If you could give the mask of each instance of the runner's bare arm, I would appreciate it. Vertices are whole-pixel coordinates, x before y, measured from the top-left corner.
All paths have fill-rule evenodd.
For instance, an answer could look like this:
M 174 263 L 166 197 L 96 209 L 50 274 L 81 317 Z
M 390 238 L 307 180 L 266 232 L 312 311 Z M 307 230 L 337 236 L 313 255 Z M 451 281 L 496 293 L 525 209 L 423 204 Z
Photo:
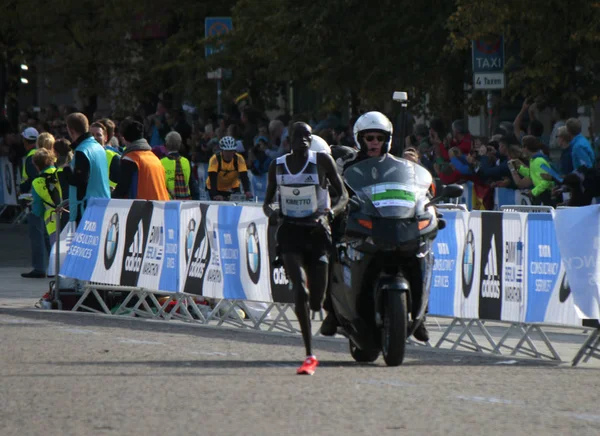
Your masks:
M 347 191 L 344 186 L 343 182 L 336 168 L 336 165 L 332 157 L 326 153 L 317 153 L 317 164 L 322 167 L 325 171 L 326 176 L 328 180 L 339 195 L 332 205 L 332 210 L 334 215 L 337 216 L 343 211 L 347 204 L 349 199 Z
M 274 199 L 276 191 L 277 186 L 276 181 L 276 162 L 275 160 L 270 163 L 268 174 L 267 187 L 265 197 L 263 205 L 263 210 L 266 216 L 269 218 L 273 211 L 270 206 Z

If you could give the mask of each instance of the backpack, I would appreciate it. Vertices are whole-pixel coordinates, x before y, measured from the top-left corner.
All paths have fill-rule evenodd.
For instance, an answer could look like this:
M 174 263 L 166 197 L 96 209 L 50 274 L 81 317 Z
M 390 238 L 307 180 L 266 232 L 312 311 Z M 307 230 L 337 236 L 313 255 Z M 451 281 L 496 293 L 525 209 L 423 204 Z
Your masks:
M 52 201 L 52 204 L 48 204 L 48 203 L 44 201 L 45 204 L 52 208 L 56 208 L 62 200 L 60 189 L 60 186 L 58 178 L 58 171 L 53 173 L 45 173 L 41 175 L 44 179 L 46 188 L 50 197 Z
M 216 156 L 218 164 L 217 172 L 220 173 L 222 168 L 222 158 L 221 154 L 217 154 Z M 238 157 L 237 153 L 235 153 L 233 158 L 234 164 L 234 169 L 236 172 L 240 172 L 238 170 Z

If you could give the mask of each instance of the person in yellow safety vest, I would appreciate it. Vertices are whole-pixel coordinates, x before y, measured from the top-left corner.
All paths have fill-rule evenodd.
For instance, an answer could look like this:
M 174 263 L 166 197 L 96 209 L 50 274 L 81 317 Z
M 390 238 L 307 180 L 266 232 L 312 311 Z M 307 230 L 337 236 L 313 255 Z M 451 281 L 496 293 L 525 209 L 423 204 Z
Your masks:
M 55 155 L 51 150 L 45 149 L 38 149 L 33 157 L 33 162 L 39 172 L 39 176 L 34 179 L 32 185 L 32 194 L 33 198 L 32 213 L 37 216 L 43 218 L 51 246 L 55 242 L 57 237 L 55 216 L 54 212 L 57 206 L 62 201 L 62 191 L 58 177 L 57 169 L 54 165 L 56 159 Z
M 181 135 L 175 131 L 170 131 L 165 138 L 165 145 L 169 155 L 161 159 L 161 163 L 165 169 L 166 175 L 166 187 L 172 200 L 199 200 L 199 195 L 198 185 L 191 173 L 191 165 L 188 159 L 180 155 L 180 151 L 182 143 Z
M 109 179 L 109 185 L 112 192 L 120 179 L 118 179 L 120 172 L 120 154 L 106 146 L 107 134 L 107 130 L 105 125 L 99 122 L 95 122 L 90 125 L 90 132 L 97 142 L 104 147 L 108 163 Z
M 31 192 L 31 184 L 33 180 L 38 174 L 38 172 L 33 164 L 32 159 L 33 156 L 36 151 L 36 144 L 39 134 L 37 130 L 33 127 L 25 128 L 22 133 L 24 147 L 26 151 L 26 155 L 23 160 L 22 167 L 21 176 L 20 193 L 22 194 Z

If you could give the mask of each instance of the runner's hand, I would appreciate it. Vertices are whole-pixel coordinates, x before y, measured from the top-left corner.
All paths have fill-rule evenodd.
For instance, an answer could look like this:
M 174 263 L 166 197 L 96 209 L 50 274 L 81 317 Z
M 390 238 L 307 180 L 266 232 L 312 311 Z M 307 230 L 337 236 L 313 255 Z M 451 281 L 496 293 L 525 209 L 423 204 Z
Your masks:
M 253 196 L 252 192 L 249 191 L 245 193 L 246 198 L 249 199 L 253 198 Z

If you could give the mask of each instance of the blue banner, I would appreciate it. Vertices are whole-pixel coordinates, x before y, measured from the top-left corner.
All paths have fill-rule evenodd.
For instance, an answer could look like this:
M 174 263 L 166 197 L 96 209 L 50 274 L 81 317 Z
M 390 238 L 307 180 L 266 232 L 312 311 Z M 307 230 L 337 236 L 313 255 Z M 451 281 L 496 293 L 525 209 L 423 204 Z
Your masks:
M 457 225 L 463 225 L 461 221 L 457 220 L 457 212 L 453 211 L 444 211 L 443 214 L 447 224 L 446 228 L 438 232 L 437 237 L 433 243 L 434 261 L 434 265 L 430 291 L 430 298 L 429 309 L 430 313 L 439 315 L 454 316 L 454 305 L 456 285 L 457 270 L 459 266 L 456 261 L 459 257 L 459 246 L 457 240 L 457 234 L 463 233 L 457 231 Z
M 104 199 L 92 198 L 89 202 L 82 220 L 72 240 L 64 263 L 61 269 L 60 274 L 64 276 L 81 280 L 91 280 L 97 261 L 106 209 L 110 199 Z
M 494 197 L 494 209 L 499 211 L 501 207 L 507 205 L 516 205 L 516 192 L 514 189 L 502 188 L 496 188 Z
M 596 319 L 600 318 L 600 265 L 598 261 L 600 246 L 600 206 L 588 206 L 587 207 L 569 208 L 556 211 L 554 221 L 558 242 L 565 267 L 566 273 L 574 300 L 575 306 L 579 311 L 581 317 Z
M 539 213 L 528 214 L 527 227 L 527 241 L 526 245 L 528 266 L 527 277 L 527 308 L 525 322 L 531 323 L 536 322 L 544 322 L 547 310 L 554 288 L 559 277 L 561 259 L 551 214 Z
M 240 278 L 240 246 L 238 234 L 238 227 L 242 208 L 234 206 L 220 206 L 218 212 L 218 219 L 213 231 L 216 232 L 219 243 L 219 252 L 223 274 L 223 294 L 224 298 L 237 299 L 245 299 L 245 293 Z
M 165 203 L 164 217 L 165 235 L 165 258 L 162 267 L 162 271 L 160 276 L 159 289 L 167 291 L 178 292 L 180 279 L 179 274 L 179 237 L 180 229 L 179 222 L 181 202 L 177 201 Z

